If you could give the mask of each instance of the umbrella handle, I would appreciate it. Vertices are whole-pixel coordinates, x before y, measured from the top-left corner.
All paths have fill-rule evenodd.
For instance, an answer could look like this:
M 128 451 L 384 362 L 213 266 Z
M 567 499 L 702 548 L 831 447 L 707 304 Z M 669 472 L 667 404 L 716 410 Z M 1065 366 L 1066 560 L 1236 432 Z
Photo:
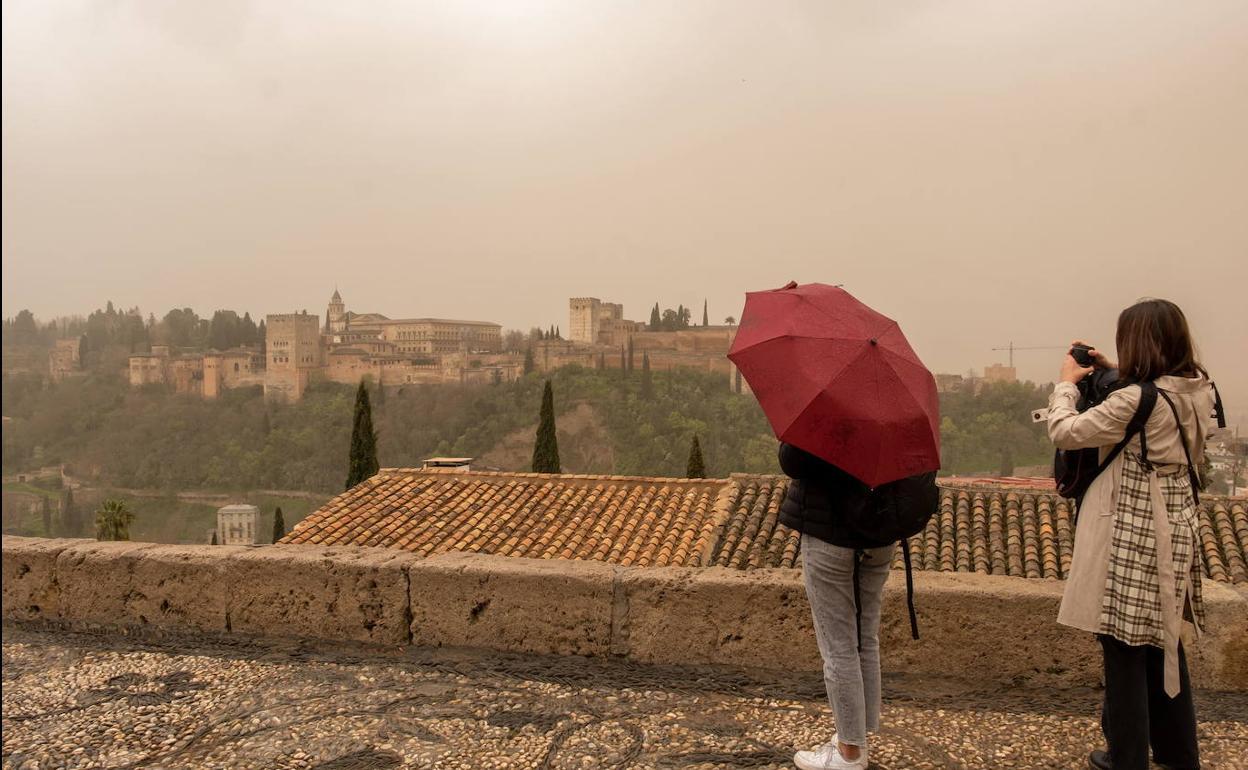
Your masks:
M 771 290 L 774 291 L 779 291 L 790 290 L 798 287 L 797 282 L 790 280 L 788 283 L 781 287 Z

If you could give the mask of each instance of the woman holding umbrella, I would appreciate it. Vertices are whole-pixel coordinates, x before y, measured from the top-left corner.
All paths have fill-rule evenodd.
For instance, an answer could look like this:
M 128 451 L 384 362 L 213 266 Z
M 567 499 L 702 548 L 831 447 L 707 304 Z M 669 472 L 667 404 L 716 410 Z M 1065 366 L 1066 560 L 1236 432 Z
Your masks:
M 934 379 L 907 343 L 896 323 L 866 306 L 837 286 L 789 284 L 781 289 L 749 293 L 740 326 L 729 356 L 752 388 L 780 441 L 780 466 L 792 479 L 781 509 L 780 522 L 802 533 L 801 552 L 805 584 L 824 668 L 825 684 L 837 731 L 824 746 L 795 754 L 794 761 L 801 770 L 857 770 L 868 767 L 867 733 L 880 728 L 881 682 L 878 630 L 883 589 L 890 570 L 895 544 L 922 530 L 939 503 L 934 478 L 939 465 L 938 402 Z M 908 590 L 910 552 L 905 548 Z M 911 604 L 911 629 L 918 636 Z

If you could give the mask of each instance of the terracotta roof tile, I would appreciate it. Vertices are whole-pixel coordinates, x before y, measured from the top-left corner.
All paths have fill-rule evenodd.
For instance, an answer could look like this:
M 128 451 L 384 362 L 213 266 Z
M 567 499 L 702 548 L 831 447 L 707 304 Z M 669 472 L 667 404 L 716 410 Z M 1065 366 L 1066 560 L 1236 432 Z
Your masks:
M 741 569 L 800 567 L 800 536 L 779 523 L 779 509 L 789 482 L 785 477 L 738 474 L 729 479 L 672 479 L 641 477 L 464 472 L 454 469 L 385 469 L 373 478 L 338 496 L 298 524 L 282 542 L 326 544 L 348 543 L 400 548 L 426 556 L 449 551 L 481 552 L 539 558 L 585 559 L 640 566 L 717 566 Z M 1069 570 L 1072 547 L 1071 504 L 1050 490 L 1024 484 L 942 480 L 939 507 L 924 531 L 910 540 L 915 568 L 1061 580 Z M 1207 498 L 1200 508 L 1200 547 L 1206 575 L 1218 581 L 1248 584 L 1248 499 Z M 894 566 L 902 564 L 900 550 Z

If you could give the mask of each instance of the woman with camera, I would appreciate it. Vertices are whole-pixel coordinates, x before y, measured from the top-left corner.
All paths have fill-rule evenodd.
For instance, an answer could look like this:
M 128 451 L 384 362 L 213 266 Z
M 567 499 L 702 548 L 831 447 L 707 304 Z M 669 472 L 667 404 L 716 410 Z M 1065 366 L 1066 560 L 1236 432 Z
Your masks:
M 1155 762 L 1172 770 L 1199 769 L 1195 709 L 1179 628 L 1186 621 L 1199 633 L 1205 619 L 1201 596 L 1196 469 L 1202 458 L 1216 393 L 1197 357 L 1185 317 L 1177 304 L 1149 298 L 1126 308 L 1119 316 L 1116 337 L 1119 383 L 1100 403 L 1080 412 L 1078 383 L 1097 369 L 1113 369 L 1116 365 L 1094 349 L 1089 351 L 1092 366 L 1084 366 L 1068 353 L 1050 401 L 1049 436 L 1058 449 L 1099 448 L 1102 459 L 1131 435 L 1109 465 L 1094 479 L 1080 502 L 1073 557 L 1057 622 L 1096 634 L 1103 651 L 1105 687 L 1102 720 L 1108 751 L 1093 751 L 1088 762 L 1098 770 L 1148 770 L 1150 744 Z M 1128 434 L 1133 421 L 1143 429 Z

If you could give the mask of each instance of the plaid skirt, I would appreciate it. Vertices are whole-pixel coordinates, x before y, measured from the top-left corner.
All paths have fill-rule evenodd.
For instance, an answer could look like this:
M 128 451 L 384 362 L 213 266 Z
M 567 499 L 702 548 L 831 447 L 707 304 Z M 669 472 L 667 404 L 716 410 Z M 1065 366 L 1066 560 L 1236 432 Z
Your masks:
M 1133 452 L 1123 452 L 1121 479 L 1119 484 L 1099 631 L 1130 645 L 1166 646 L 1164 618 L 1160 586 L 1158 542 L 1154 517 L 1149 472 Z M 1201 592 L 1201 562 L 1198 556 L 1199 530 L 1198 516 L 1186 467 L 1168 466 L 1167 470 L 1158 472 L 1157 477 L 1169 524 L 1170 554 L 1160 554 L 1173 564 L 1174 595 L 1168 598 L 1179 618 L 1193 623 L 1199 632 L 1205 625 L 1205 612 Z

